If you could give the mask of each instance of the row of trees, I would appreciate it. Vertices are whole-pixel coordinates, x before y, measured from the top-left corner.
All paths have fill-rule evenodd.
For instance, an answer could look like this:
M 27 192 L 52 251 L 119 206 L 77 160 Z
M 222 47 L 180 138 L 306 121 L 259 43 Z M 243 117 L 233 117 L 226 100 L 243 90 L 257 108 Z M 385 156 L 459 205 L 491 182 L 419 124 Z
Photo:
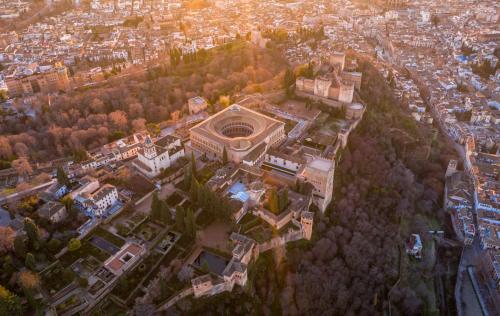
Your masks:
M 167 204 L 166 200 L 163 200 L 159 199 L 158 194 L 156 191 L 153 195 L 151 207 L 151 219 L 162 223 L 166 225 L 171 224 L 172 224 L 172 215 L 170 210 L 170 206 Z
M 189 191 L 190 197 L 192 202 L 199 206 L 203 208 L 203 211 L 211 215 L 212 218 L 217 219 L 224 221 L 230 221 L 233 211 L 229 200 L 225 197 L 220 197 L 208 187 L 199 183 L 197 179 L 192 175 L 191 182 L 189 187 Z
M 175 224 L 176 229 L 188 235 L 189 237 L 194 238 L 196 235 L 196 224 L 193 212 L 191 208 L 188 208 L 187 211 L 180 205 L 175 206 L 175 217 L 176 218 L 172 219 L 172 214 L 170 206 L 167 204 L 166 200 L 162 200 L 158 198 L 158 194 L 155 192 L 153 195 L 151 210 L 151 218 L 156 221 L 162 222 L 163 224 L 168 225 Z

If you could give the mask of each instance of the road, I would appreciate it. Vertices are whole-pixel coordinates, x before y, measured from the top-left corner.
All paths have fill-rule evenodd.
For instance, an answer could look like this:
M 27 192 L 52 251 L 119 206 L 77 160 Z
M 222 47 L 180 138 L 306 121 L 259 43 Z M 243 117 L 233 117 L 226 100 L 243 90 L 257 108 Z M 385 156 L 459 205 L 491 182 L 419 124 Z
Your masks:
M 0 197 L 0 203 L 6 202 L 15 201 L 42 190 L 49 186 L 53 184 L 58 180 L 54 179 L 46 183 L 41 184 L 23 191 L 15 193 L 12 194 L 4 197 Z

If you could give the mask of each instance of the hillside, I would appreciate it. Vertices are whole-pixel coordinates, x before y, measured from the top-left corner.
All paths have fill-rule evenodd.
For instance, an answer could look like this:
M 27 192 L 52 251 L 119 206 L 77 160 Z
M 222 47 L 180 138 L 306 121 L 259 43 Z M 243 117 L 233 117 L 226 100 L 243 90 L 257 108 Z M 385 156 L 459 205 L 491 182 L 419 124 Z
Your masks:
M 338 315 L 375 315 L 391 309 L 392 315 L 408 315 L 437 314 L 439 303 L 435 292 L 436 282 L 445 281 L 444 292 L 448 302 L 441 302 L 442 306 L 452 306 L 453 275 L 442 276 L 440 264 L 454 264 L 456 257 L 452 252 L 438 258 L 434 241 L 425 233 L 431 229 L 444 229 L 444 212 L 440 209 L 445 167 L 453 152 L 440 137 L 429 137 L 437 133 L 428 127 L 418 126 L 398 105 L 385 81 L 371 64 L 363 60 L 359 70 L 363 72 L 362 98 L 368 103 L 368 111 L 362 123 L 351 137 L 336 173 L 335 201 L 325 216 L 317 216 L 313 243 L 297 243 L 288 248 L 286 258 L 278 261 L 271 253 L 260 256 L 257 265 L 250 275 L 251 285 L 247 290 L 190 303 L 186 302 L 177 307 L 180 313 L 189 305 L 191 314 L 206 314 L 208 309 L 215 315 L 223 312 L 233 314 Z M 404 252 L 404 240 L 412 233 L 420 233 L 424 240 L 424 259 L 420 261 L 410 260 Z

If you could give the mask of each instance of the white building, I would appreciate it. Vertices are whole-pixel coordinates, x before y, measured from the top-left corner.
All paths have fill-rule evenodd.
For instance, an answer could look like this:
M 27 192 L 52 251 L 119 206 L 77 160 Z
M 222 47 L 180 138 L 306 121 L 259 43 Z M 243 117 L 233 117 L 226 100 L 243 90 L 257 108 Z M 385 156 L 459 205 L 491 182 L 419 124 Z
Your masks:
M 304 181 L 311 183 L 314 187 L 313 194 L 313 201 L 320 210 L 324 212 L 332 199 L 333 185 L 335 165 L 332 160 L 316 157 L 305 165 L 302 171 L 298 176 Z
M 115 186 L 109 184 L 105 184 L 100 188 L 96 191 L 92 193 L 86 193 L 79 195 L 75 198 L 75 205 L 80 209 L 90 216 L 102 216 L 107 209 L 111 206 L 115 204 L 118 199 L 118 192 Z
M 175 161 L 181 157 L 184 157 L 184 149 L 179 139 L 171 136 L 166 136 L 158 140 L 155 145 L 148 135 L 144 143 L 144 147 L 138 151 L 138 157 L 133 163 L 136 168 L 147 177 L 152 178 L 156 177 L 164 170 L 170 167 Z
M 72 190 L 69 194 L 70 195 L 72 199 L 76 199 L 76 197 L 80 195 L 89 194 L 95 191 L 99 188 L 99 182 L 96 178 L 89 176 L 85 176 L 78 181 L 78 186 Z

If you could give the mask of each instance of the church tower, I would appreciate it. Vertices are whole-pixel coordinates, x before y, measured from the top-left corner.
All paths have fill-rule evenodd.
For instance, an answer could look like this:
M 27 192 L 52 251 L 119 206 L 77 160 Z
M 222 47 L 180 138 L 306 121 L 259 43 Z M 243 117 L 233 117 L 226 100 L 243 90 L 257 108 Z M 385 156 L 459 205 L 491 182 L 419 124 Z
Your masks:
M 149 159 L 154 159 L 157 155 L 156 149 L 154 144 L 149 135 L 148 135 L 145 140 L 144 147 L 144 156 Z

